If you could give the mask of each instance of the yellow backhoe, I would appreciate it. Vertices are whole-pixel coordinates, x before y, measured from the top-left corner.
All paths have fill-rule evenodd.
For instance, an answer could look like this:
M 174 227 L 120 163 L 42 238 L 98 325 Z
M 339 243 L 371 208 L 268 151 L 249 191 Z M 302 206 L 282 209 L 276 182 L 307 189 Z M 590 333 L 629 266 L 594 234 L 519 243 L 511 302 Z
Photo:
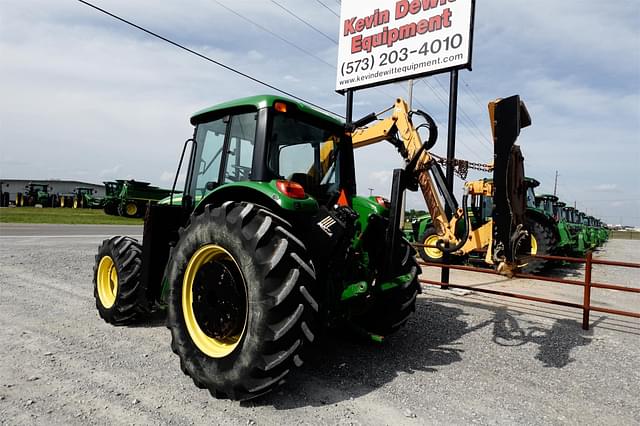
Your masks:
M 472 252 L 485 251 L 484 262 L 495 266 L 498 271 L 506 275 L 512 275 L 519 263 L 520 247 L 529 247 L 528 234 L 524 227 L 525 193 L 523 157 L 519 147 L 515 142 L 522 128 L 531 125 L 530 116 L 523 101 L 517 95 L 489 102 L 488 106 L 494 143 L 494 161 L 487 169 L 493 171 L 493 179 L 465 183 L 461 207 L 447 187 L 444 174 L 438 162 L 430 152 L 437 139 L 437 128 L 433 119 L 423 111 L 410 111 L 406 102 L 400 98 L 396 100 L 390 116 L 382 119 L 373 113 L 351 124 L 353 148 L 359 148 L 386 140 L 396 147 L 405 161 L 404 169 L 394 171 L 394 186 L 392 190 L 392 220 L 397 220 L 401 206 L 401 197 L 404 189 L 415 190 L 420 189 L 426 202 L 437 236 L 432 239 L 432 249 L 458 256 L 465 256 Z M 468 216 L 467 200 L 470 196 L 491 196 L 493 200 L 491 219 L 475 226 L 471 222 Z M 429 128 L 429 136 L 426 142 L 422 142 L 419 131 L 423 127 Z M 412 122 L 417 115 L 425 121 L 417 126 Z

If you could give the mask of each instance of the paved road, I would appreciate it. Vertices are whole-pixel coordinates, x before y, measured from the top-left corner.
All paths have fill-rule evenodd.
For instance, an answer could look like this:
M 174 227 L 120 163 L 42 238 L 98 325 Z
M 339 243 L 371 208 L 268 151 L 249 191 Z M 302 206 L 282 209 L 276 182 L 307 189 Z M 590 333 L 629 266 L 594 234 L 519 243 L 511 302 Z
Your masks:
M 49 224 L 30 224 L 0 223 L 0 238 L 7 237 L 88 237 L 106 237 L 116 235 L 128 235 L 141 238 L 142 234 L 142 225 L 71 225 Z
M 383 345 L 363 345 L 333 332 L 318 343 L 316 356 L 292 375 L 282 389 L 245 404 L 216 400 L 197 388 L 180 370 L 178 359 L 169 348 L 170 335 L 161 318 L 133 327 L 112 327 L 97 318 L 91 281 L 95 252 L 104 235 L 127 232 L 129 228 L 99 227 L 72 230 L 55 226 L 2 227 L 0 241 L 0 424 L 110 424 L 203 424 L 248 425 L 316 424 L 347 425 L 502 424 L 565 424 L 640 425 L 640 323 L 623 318 L 606 318 L 587 333 L 580 328 L 580 313 L 553 306 L 531 304 L 475 294 L 460 296 L 429 288 L 418 300 L 416 314 L 405 328 Z M 619 246 L 623 252 L 637 246 Z

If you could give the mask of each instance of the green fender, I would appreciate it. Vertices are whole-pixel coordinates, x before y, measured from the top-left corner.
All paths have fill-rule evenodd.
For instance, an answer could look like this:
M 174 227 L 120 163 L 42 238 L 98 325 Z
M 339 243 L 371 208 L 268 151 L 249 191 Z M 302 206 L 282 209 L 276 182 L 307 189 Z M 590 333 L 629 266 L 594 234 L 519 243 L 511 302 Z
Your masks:
M 224 184 L 202 195 L 195 195 L 195 202 L 196 206 L 193 212 L 201 212 L 207 204 L 220 205 L 226 201 L 250 201 L 273 209 L 277 211 L 279 209 L 305 213 L 314 214 L 318 209 L 318 204 L 316 200 L 307 194 L 304 199 L 296 199 L 286 196 L 277 189 L 276 184 L 276 179 L 269 182 L 264 182 L 244 181 Z M 183 193 L 176 193 L 173 197 L 169 196 L 159 201 L 158 204 L 163 205 L 167 205 L 171 204 L 178 205 L 182 204 Z
M 201 212 L 206 204 L 220 205 L 226 201 L 249 201 L 278 210 L 284 210 L 299 213 L 315 214 L 318 210 L 318 203 L 314 198 L 307 194 L 301 199 L 292 198 L 285 195 L 278 190 L 276 184 L 277 180 L 273 180 L 269 182 L 246 181 L 224 184 L 207 193 L 201 198 L 196 200 L 196 205 L 195 212 Z

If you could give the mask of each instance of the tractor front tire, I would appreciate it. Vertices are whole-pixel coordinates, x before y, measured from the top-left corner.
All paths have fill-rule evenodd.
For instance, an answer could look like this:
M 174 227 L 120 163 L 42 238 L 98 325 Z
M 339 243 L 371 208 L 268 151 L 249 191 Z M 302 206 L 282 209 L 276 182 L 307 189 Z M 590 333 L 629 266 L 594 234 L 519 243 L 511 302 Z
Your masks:
M 531 236 L 531 247 L 526 254 L 537 255 L 552 255 L 556 245 L 556 239 L 551 229 L 533 218 L 526 218 L 526 224 Z M 547 266 L 551 265 L 551 261 L 538 258 L 532 258 L 527 261 L 528 262 L 519 268 L 521 272 L 529 274 L 535 274 L 544 270 Z
M 206 206 L 203 212 L 192 217 L 189 225 L 180 231 L 180 238 L 171 255 L 165 274 L 169 284 L 167 325 L 172 335 L 171 349 L 179 356 L 182 372 L 191 377 L 198 388 L 207 388 L 214 397 L 247 400 L 263 394 L 282 384 L 291 370 L 302 365 L 305 353 L 314 340 L 318 305 L 313 296 L 315 289 L 315 272 L 302 242 L 294 235 L 290 226 L 272 212 L 249 203 L 228 202 L 219 207 Z
M 442 263 L 444 255 L 443 252 L 435 247 L 417 247 L 417 251 L 422 260 L 426 262 L 438 263 Z M 418 241 L 422 244 L 431 246 L 435 246 L 437 242 L 440 238 L 437 233 L 436 229 L 433 227 L 428 227 Z
M 99 316 L 109 323 L 115 325 L 124 325 L 133 323 L 140 319 L 146 311 L 146 306 L 140 294 L 143 290 L 140 281 L 140 275 L 142 263 L 142 251 L 139 243 L 130 237 L 118 236 L 103 241 L 99 248 L 94 269 L 94 295 Z

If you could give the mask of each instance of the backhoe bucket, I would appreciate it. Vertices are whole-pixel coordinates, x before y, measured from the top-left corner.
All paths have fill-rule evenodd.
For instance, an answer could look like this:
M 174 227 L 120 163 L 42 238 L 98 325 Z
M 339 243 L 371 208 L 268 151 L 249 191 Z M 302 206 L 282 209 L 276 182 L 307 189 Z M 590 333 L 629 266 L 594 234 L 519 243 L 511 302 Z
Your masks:
M 497 100 L 489 103 L 489 112 L 494 142 L 494 164 L 493 179 L 494 185 L 493 208 L 493 231 L 492 256 L 494 263 L 498 266 L 498 270 L 508 275 L 512 274 L 518 263 L 517 255 L 519 246 L 528 247 L 531 243 L 525 228 L 526 188 L 524 177 L 524 160 L 519 146 L 515 144 L 521 128 L 531 125 L 531 120 L 525 104 L 520 99 L 518 94 L 510 97 Z

